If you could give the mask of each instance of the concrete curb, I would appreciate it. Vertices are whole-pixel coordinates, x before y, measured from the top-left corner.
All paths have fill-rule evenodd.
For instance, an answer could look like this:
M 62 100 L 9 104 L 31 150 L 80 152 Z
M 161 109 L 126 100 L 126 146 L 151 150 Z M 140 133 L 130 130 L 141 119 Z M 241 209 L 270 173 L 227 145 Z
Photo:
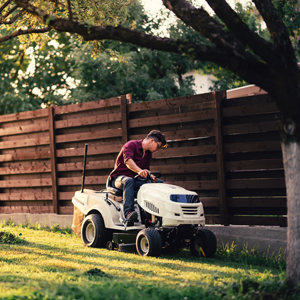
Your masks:
M 238 249 L 242 249 L 246 245 L 249 251 L 254 248 L 259 252 L 269 256 L 274 255 L 280 255 L 284 258 L 286 258 L 287 234 L 287 228 L 281 227 L 259 226 L 241 226 L 233 225 L 229 226 L 213 225 L 207 225 L 206 228 L 212 231 L 215 235 L 218 241 L 218 245 L 225 245 L 227 244 L 232 245 L 233 242 L 237 247 Z
M 240 249 L 244 248 L 246 244 L 249 250 L 255 248 L 261 253 L 268 255 L 276 255 L 280 254 L 284 257 L 286 256 L 287 228 L 279 227 L 253 226 L 241 226 L 233 225 L 229 226 L 215 225 L 206 225 L 206 228 L 214 232 L 218 241 L 218 245 L 234 244 Z M 73 215 L 42 214 L 37 214 L 18 213 L 14 214 L 0 214 L 0 222 L 11 220 L 17 225 L 26 223 L 30 225 L 39 224 L 43 227 L 48 226 L 50 227 L 58 224 L 62 228 L 71 227 L 73 218 Z
M 39 224 L 43 227 L 50 226 L 48 227 L 54 226 L 58 224 L 60 228 L 64 228 L 68 227 L 71 228 L 73 217 L 73 215 L 68 215 L 46 214 L 38 214 L 17 213 L 13 214 L 0 214 L 0 220 L 1 222 L 11 220 L 17 225 L 22 224 L 28 224 L 30 225 Z

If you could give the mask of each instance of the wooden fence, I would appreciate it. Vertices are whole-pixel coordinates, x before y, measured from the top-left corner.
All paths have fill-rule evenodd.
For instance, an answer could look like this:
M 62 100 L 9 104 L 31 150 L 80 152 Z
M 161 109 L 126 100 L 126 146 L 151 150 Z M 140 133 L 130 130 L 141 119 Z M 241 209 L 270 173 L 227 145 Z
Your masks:
M 73 214 L 71 199 L 75 191 L 80 189 L 82 178 L 84 144 L 89 143 L 85 187 L 98 190 L 103 189 L 108 175 L 113 168 L 117 154 L 125 142 L 132 139 L 143 139 L 150 130 L 159 129 L 166 135 L 169 147 L 154 154 L 151 170 L 163 172 L 162 179 L 166 182 L 182 186 L 198 193 L 204 205 L 207 224 L 224 224 L 275 225 L 286 226 L 286 197 L 283 166 L 278 130 L 280 117 L 276 106 L 267 95 L 230 99 L 226 99 L 226 92 L 220 92 L 192 96 L 129 104 L 125 96 L 97 101 L 0 116 L 0 213 L 48 213 Z

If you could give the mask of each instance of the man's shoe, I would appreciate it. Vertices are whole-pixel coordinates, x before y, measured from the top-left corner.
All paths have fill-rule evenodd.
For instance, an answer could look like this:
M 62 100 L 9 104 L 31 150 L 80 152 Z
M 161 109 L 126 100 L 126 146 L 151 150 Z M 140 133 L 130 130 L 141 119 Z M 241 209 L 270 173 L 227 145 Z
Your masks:
M 128 213 L 126 217 L 126 220 L 136 222 L 138 221 L 138 215 L 136 211 L 132 211 Z

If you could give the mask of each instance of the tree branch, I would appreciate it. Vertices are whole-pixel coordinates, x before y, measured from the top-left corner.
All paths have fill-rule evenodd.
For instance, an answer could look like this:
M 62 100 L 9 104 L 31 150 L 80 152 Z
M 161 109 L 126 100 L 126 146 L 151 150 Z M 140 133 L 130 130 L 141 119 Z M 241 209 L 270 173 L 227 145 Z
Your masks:
M 11 21 L 3 21 L 0 23 L 4 24 L 9 25 L 7 24 L 12 24 L 26 11 L 23 9 L 15 15 L 12 19 L 9 20 Z
M 72 11 L 71 4 L 70 0 L 67 0 L 69 13 L 69 19 L 72 23 L 73 20 L 73 16 Z
M 274 42 L 275 48 L 280 55 L 285 54 L 283 59 L 284 59 L 286 64 L 289 69 L 293 68 L 296 70 L 297 66 L 297 62 L 293 48 L 286 28 L 277 11 L 270 0 L 253 0 L 258 10 L 266 23 L 268 29 Z
M 8 0 L 10 1 L 6 1 L 0 8 L 0 13 L 12 2 L 14 1 L 12 0 Z
M 220 23 L 209 15 L 203 8 L 195 8 L 192 4 L 185 0 L 162 0 L 163 4 L 171 11 L 180 19 L 195 30 L 208 39 L 219 48 L 225 49 L 227 51 L 232 51 L 239 52 L 239 55 L 245 55 L 245 48 L 243 44 L 239 41 L 229 32 L 224 30 L 224 25 Z
M 12 9 L 5 14 L 2 18 L 5 19 L 18 8 L 19 8 L 18 5 L 15 5 Z
M 239 15 L 231 8 L 225 0 L 205 0 L 211 7 L 215 12 L 217 16 L 221 19 L 233 34 L 243 43 L 251 49 L 252 49 L 255 54 L 261 57 L 264 61 L 269 62 L 273 62 L 280 59 L 281 56 L 279 56 L 275 53 L 275 49 L 273 45 L 262 38 L 257 34 L 249 29 L 249 28 L 245 22 L 243 22 Z
M 48 27 L 43 28 L 39 29 L 36 28 L 32 29 L 22 30 L 20 29 L 12 33 L 2 37 L 0 37 L 0 43 L 10 40 L 18 36 L 27 34 L 38 33 L 44 33 L 50 31 L 52 28 L 48 26 Z

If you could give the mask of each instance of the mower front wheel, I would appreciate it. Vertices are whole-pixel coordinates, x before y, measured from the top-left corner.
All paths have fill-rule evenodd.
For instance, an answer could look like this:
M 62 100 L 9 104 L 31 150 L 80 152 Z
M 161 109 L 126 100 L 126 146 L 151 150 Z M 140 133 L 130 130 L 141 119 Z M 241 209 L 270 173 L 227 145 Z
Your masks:
M 216 252 L 217 242 L 216 238 L 213 232 L 207 229 L 201 229 L 197 232 L 196 236 L 191 239 L 190 244 L 190 250 L 192 255 L 196 257 L 203 256 L 201 257 L 212 258 Z
M 161 255 L 162 249 L 162 240 L 161 236 L 158 231 L 152 228 L 148 228 L 141 230 L 138 234 L 136 240 L 136 248 L 139 255 L 144 256 L 155 256 L 157 257 Z
M 101 248 L 105 247 L 107 243 L 109 240 L 109 233 L 108 229 L 105 228 L 104 222 L 102 217 L 101 214 L 92 214 L 87 216 L 84 220 L 82 224 L 81 233 L 81 237 L 84 244 L 89 247 L 98 248 L 102 247 Z

